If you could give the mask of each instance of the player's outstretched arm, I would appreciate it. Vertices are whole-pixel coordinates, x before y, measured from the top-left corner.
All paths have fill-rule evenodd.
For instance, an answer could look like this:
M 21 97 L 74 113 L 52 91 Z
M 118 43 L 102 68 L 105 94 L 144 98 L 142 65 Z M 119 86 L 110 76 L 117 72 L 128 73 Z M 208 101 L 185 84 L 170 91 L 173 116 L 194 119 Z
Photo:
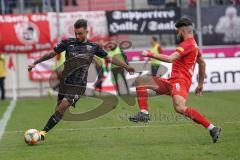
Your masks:
M 177 52 L 172 53 L 170 56 L 161 54 L 155 55 L 150 52 L 143 52 L 142 54 L 143 56 L 153 58 L 158 60 L 161 61 L 169 63 L 171 63 L 175 60 L 179 59 L 180 58 L 180 54 Z
M 203 85 L 205 76 L 206 64 L 203 58 L 201 57 L 203 56 L 199 56 L 197 59 L 197 62 L 199 66 L 199 74 L 198 85 L 196 89 L 195 90 L 195 95 L 200 96 L 202 92 L 203 88 Z
M 34 65 L 38 65 L 37 64 L 52 58 L 56 56 L 58 53 L 57 53 L 53 51 L 54 52 L 48 53 L 50 54 L 45 54 L 44 56 L 37 60 L 33 63 L 29 65 L 28 66 L 28 71 L 30 71 L 36 66 Z
M 107 60 L 113 64 L 114 64 L 123 68 L 131 74 L 135 72 L 135 69 L 132 67 L 128 65 L 117 57 L 118 56 L 112 56 L 114 57 L 107 56 L 107 58 L 106 56 Z

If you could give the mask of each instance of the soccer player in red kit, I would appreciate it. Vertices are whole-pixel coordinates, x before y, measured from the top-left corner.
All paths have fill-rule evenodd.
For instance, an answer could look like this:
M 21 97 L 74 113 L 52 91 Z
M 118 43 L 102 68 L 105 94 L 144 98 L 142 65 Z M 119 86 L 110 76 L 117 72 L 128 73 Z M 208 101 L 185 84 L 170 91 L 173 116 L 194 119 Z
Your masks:
M 195 91 L 196 96 L 200 95 L 203 89 L 203 85 L 205 74 L 205 63 L 198 49 L 195 41 L 193 35 L 193 25 L 191 20 L 186 18 L 182 18 L 176 22 L 175 26 L 177 29 L 177 36 L 180 42 L 179 46 L 175 49 L 177 50 L 169 56 L 165 55 L 154 55 L 150 52 L 143 52 L 143 55 L 152 58 L 165 62 L 172 63 L 172 68 L 171 77 L 167 79 L 162 78 L 158 77 L 139 77 L 136 81 L 136 89 L 140 111 L 137 115 L 129 118 L 130 121 L 137 122 L 149 122 L 150 118 L 148 111 L 148 94 L 147 89 L 154 90 L 157 94 L 161 95 L 163 94 L 172 96 L 173 105 L 176 112 L 184 115 L 188 117 L 198 124 L 200 124 L 209 130 L 211 136 L 214 143 L 217 142 L 219 136 L 221 131 L 221 128 L 215 126 L 198 111 L 196 109 L 186 106 L 186 102 L 189 92 L 190 87 L 192 82 L 192 77 L 196 62 L 199 66 L 199 76 L 198 85 Z

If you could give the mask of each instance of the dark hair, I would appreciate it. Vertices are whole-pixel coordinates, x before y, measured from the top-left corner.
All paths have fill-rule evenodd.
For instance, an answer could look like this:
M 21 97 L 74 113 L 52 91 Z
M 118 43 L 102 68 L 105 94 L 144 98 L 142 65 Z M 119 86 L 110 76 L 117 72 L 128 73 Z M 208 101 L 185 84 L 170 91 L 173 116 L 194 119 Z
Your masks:
M 178 28 L 185 26 L 185 27 L 189 26 L 193 26 L 192 20 L 187 18 L 183 18 L 179 19 L 175 24 L 175 27 Z
M 74 24 L 74 28 L 81 28 L 84 27 L 82 28 L 87 29 L 87 20 L 83 19 L 78 19 Z
M 152 38 L 153 41 L 157 42 L 157 39 L 154 35 Z
M 29 26 L 27 29 L 30 31 L 33 31 L 34 30 L 33 27 Z

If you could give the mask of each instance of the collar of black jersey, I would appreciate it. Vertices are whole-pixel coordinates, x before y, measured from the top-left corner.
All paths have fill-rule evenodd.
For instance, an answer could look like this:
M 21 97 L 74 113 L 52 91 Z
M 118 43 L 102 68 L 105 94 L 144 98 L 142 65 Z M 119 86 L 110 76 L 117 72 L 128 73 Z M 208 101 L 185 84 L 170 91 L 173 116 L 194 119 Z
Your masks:
M 88 42 L 88 39 L 86 39 L 82 42 L 81 42 L 75 38 L 75 39 L 78 43 L 83 44 Z

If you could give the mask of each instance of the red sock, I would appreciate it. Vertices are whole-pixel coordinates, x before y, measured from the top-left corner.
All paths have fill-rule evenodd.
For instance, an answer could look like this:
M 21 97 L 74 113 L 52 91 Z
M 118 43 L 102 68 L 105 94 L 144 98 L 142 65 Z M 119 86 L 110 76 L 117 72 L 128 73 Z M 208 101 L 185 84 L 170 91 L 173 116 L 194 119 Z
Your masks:
M 185 111 L 185 115 L 193 120 L 193 121 L 202 125 L 206 128 L 208 128 L 208 127 L 210 124 L 209 120 L 207 119 L 202 115 L 201 114 L 201 113 L 196 110 L 197 109 L 187 107 L 187 109 Z
M 148 110 L 148 93 L 146 87 L 141 86 L 137 86 L 136 89 L 138 99 L 138 103 L 139 105 L 140 111 L 143 110 L 149 111 Z

